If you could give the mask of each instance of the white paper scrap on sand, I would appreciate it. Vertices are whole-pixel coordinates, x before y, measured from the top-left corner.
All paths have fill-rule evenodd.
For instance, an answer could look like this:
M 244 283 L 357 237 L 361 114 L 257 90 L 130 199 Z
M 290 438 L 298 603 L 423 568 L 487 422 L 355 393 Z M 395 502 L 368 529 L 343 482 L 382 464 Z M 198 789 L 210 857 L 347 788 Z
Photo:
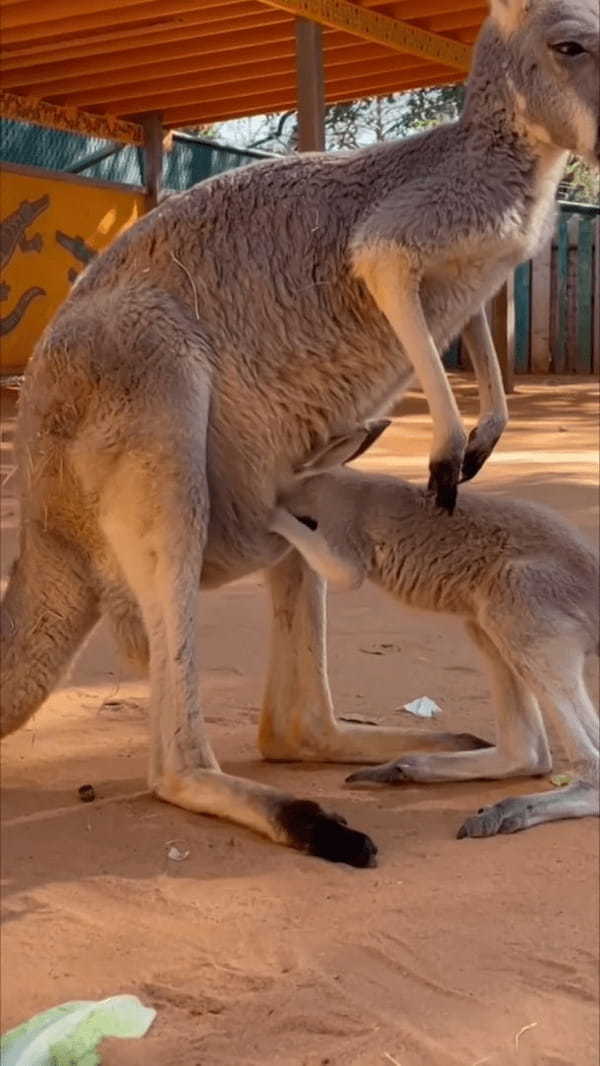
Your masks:
M 441 714 L 441 708 L 432 700 L 425 696 L 416 699 L 405 705 L 401 709 L 415 716 L 423 718 L 432 718 Z
M 44 1011 L 6 1033 L 0 1039 L 0 1060 L 3 1066 L 100 1066 L 101 1058 L 96 1049 L 105 1037 L 138 1038 L 145 1035 L 155 1018 L 156 1011 L 143 1005 L 134 995 L 119 995 L 100 1001 L 73 1001 Z

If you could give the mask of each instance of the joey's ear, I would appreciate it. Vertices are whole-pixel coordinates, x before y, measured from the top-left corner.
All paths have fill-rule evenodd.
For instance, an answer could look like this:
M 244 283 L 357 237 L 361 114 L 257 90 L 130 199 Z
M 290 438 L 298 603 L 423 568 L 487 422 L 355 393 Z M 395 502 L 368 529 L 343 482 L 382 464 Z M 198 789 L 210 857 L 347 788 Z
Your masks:
M 506 35 L 515 31 L 519 26 L 531 5 L 531 0 L 489 0 L 490 14 Z
M 314 453 L 309 459 L 296 470 L 296 474 L 300 477 L 307 477 L 325 470 L 351 462 L 366 451 L 378 438 L 390 424 L 390 420 L 385 419 L 366 423 L 347 435 L 333 439 L 328 445 Z

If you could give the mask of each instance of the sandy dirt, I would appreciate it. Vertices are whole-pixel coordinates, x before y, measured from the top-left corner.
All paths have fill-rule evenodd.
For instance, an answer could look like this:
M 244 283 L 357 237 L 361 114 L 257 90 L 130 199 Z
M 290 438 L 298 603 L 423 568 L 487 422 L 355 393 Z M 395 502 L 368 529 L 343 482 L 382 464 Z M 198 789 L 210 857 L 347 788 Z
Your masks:
M 107 1041 L 103 1066 L 514 1066 L 598 1066 L 598 821 L 552 823 L 516 836 L 457 842 L 455 834 L 464 817 L 485 803 L 549 786 L 549 781 L 412 786 L 376 791 L 352 791 L 343 786 L 344 766 L 266 765 L 257 758 L 255 738 L 265 664 L 268 618 L 261 575 L 205 596 L 202 630 L 204 696 L 211 736 L 225 769 L 331 804 L 379 843 L 379 867 L 365 871 L 335 866 L 276 846 L 240 828 L 162 805 L 145 793 L 147 687 L 143 681 L 124 675 L 102 628 L 90 640 L 69 679 L 27 726 L 4 744 L 2 773 L 3 831 L 2 1030 L 62 1001 L 132 992 L 159 1011 L 152 1030 L 142 1041 Z M 490 700 L 478 657 L 455 621 L 406 613 L 372 589 L 330 596 L 331 679 L 339 713 L 386 723 L 414 722 L 397 709 L 416 696 L 429 695 L 443 707 L 443 728 L 494 736 Z M 593 383 L 551 380 L 520 383 L 511 403 L 512 421 L 501 446 L 477 481 L 478 488 L 551 503 L 596 541 L 598 532 L 598 395 Z M 424 478 L 430 426 L 422 396 L 411 393 L 394 425 L 362 466 Z M 9 404 L 3 426 L 5 574 L 15 549 L 17 512 L 10 475 L 13 422 Z M 462 409 L 470 420 L 475 412 L 474 385 L 461 378 L 456 382 Z M 86 783 L 94 784 L 98 799 L 84 806 L 76 793 Z M 189 857 L 178 863 L 166 857 L 171 840 Z M 558 748 L 555 769 L 566 765 Z

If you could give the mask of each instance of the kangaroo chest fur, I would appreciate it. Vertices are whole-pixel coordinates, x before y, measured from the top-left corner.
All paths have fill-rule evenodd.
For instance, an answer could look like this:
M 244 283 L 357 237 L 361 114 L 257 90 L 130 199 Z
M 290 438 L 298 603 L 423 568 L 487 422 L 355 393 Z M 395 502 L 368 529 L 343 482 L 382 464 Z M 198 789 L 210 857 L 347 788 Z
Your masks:
M 328 411 L 327 432 L 351 418 L 360 420 L 375 413 L 411 376 L 410 362 L 372 297 L 353 271 L 352 245 L 362 228 L 378 237 L 369 220 L 384 205 L 390 241 L 415 249 L 422 261 L 421 299 L 434 342 L 443 349 L 545 232 L 555 184 L 551 179 L 540 197 L 533 166 L 524 172 L 522 164 L 490 176 L 495 159 L 480 160 L 468 147 L 461 127 L 450 125 L 405 141 L 351 154 L 292 156 L 230 172 L 165 201 L 89 267 L 75 292 L 140 280 L 167 290 L 194 313 L 214 350 L 214 388 L 223 394 L 251 390 L 253 409 L 263 407 L 272 422 L 273 409 L 284 405 L 287 418 L 293 403 L 300 419 Z M 236 413 L 226 404 L 228 418 Z

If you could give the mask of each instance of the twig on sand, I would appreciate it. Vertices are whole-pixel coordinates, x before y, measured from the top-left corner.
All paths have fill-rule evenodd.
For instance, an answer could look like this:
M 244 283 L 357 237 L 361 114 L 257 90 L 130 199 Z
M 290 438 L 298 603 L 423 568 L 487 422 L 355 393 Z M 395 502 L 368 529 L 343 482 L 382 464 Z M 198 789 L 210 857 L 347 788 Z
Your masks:
M 192 274 L 182 261 L 177 258 L 172 251 L 170 254 L 174 262 L 184 271 L 187 276 L 193 291 L 194 297 L 194 304 L 195 316 L 199 321 L 199 311 L 198 296 L 196 286 Z
M 519 1041 L 521 1036 L 526 1032 L 538 1026 L 538 1022 L 532 1022 L 527 1025 L 523 1026 L 515 1035 L 514 1041 L 515 1043 L 515 1049 L 518 1054 L 519 1051 Z
M 398 1060 L 393 1057 L 392 1055 L 387 1052 L 383 1052 L 384 1056 L 389 1062 L 393 1064 L 393 1066 L 401 1066 L 401 1065 Z
M 9 465 L 0 467 L 0 474 L 1 488 L 5 489 L 17 469 L 16 465 Z

